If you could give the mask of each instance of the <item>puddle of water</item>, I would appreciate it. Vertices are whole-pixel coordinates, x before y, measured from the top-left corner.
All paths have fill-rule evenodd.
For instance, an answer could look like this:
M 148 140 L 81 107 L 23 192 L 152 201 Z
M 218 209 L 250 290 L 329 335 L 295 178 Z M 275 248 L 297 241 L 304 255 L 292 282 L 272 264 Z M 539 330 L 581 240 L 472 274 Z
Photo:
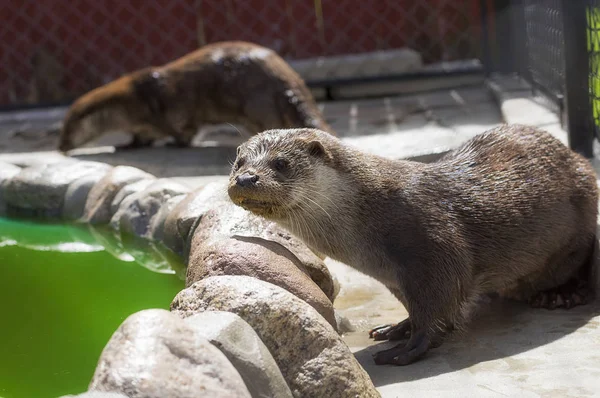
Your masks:
M 130 314 L 146 308 L 168 308 L 172 298 L 185 286 L 179 272 L 184 268 L 171 258 L 166 258 L 141 247 L 123 248 L 110 239 L 110 235 L 78 226 L 43 224 L 0 219 L 0 312 L 2 319 L 0 326 L 0 398 L 52 397 L 83 392 L 87 389 L 102 349 L 121 322 Z

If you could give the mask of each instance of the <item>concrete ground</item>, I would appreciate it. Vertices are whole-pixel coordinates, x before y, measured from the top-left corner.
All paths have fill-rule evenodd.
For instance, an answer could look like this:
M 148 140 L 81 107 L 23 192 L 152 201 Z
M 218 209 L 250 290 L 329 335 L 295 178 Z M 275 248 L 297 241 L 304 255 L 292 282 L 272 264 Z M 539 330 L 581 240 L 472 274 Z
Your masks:
M 553 311 L 532 309 L 520 303 L 498 301 L 482 303 L 477 315 L 466 334 L 453 336 L 440 347 L 429 352 L 423 360 L 404 367 L 376 366 L 371 357 L 376 351 L 393 347 L 397 342 L 374 342 L 368 339 L 366 331 L 372 326 L 402 320 L 408 315 L 403 307 L 381 284 L 339 263 L 327 260 L 331 270 L 340 279 L 341 291 L 335 306 L 357 326 L 356 331 L 346 335 L 345 339 L 361 364 L 367 371 L 384 398 L 400 397 L 588 397 L 600 395 L 600 348 L 600 303 L 571 309 Z
M 482 84 L 458 89 L 437 91 L 401 97 L 323 102 L 320 106 L 329 122 L 344 140 L 373 153 L 394 158 L 424 158 L 455 147 L 476 134 L 501 122 L 501 114 L 491 92 Z M 162 177 L 226 175 L 235 156 L 235 147 L 246 138 L 230 127 L 225 126 L 225 140 L 217 135 L 218 141 L 209 140 L 194 148 L 179 149 L 163 147 L 124 151 L 115 151 L 112 145 L 126 143 L 129 138 L 123 134 L 113 134 L 102 138 L 88 147 L 73 151 L 72 156 L 82 159 L 103 161 L 112 164 L 126 164 L 142 168 Z M 56 128 L 65 112 L 64 107 L 46 110 L 22 112 L 0 113 L 0 159 L 34 163 L 60 160 L 61 156 L 52 150 L 56 147 L 58 136 Z
M 600 326 L 600 303 L 563 311 L 532 310 L 518 303 L 500 302 L 484 303 L 470 330 L 462 336 L 455 336 L 421 361 L 406 367 L 374 366 L 371 356 L 376 350 L 389 347 L 391 343 L 375 343 L 366 339 L 366 331 L 374 325 L 399 321 L 407 315 L 403 307 L 382 285 L 342 264 L 328 260 L 329 266 L 342 288 L 335 306 L 349 318 L 356 331 L 346 334 L 345 339 L 384 397 L 493 397 L 497 396 L 540 397 L 583 397 L 600 395 Z M 566 136 L 556 116 L 538 103 L 528 91 L 510 79 L 496 79 L 489 84 L 437 91 L 400 97 L 330 102 L 320 104 L 326 117 L 344 140 L 365 150 L 388 157 L 430 160 L 481 132 L 505 121 L 538 125 L 546 128 L 566 143 Z M 111 147 L 87 149 L 74 156 L 83 159 L 92 159 L 114 164 L 130 164 L 161 176 L 175 177 L 193 186 L 225 176 L 235 155 L 235 138 L 227 146 L 215 145 L 185 149 L 156 148 L 116 153 Z M 45 112 L 0 114 L 0 159 L 25 164 L 60 160 L 62 156 L 52 151 L 57 136 L 46 128 L 59 121 L 64 109 L 56 109 Z M 111 144 L 123 137 L 112 137 L 102 143 Z

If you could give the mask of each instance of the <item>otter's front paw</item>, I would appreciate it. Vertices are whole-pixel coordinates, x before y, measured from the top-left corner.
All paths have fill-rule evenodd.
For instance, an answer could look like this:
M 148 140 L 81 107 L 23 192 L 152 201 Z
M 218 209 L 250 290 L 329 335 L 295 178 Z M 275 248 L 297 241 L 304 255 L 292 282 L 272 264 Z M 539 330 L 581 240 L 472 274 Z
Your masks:
M 373 357 L 376 364 L 381 365 L 388 364 L 402 366 L 407 365 L 416 361 L 425 355 L 425 354 L 431 347 L 431 341 L 424 332 L 419 332 L 412 335 L 408 342 L 404 345 L 400 344 L 390 349 L 379 351 Z
M 410 338 L 411 332 L 411 324 L 409 319 L 406 319 L 398 324 L 392 325 L 393 324 L 377 326 L 369 331 L 369 337 L 374 339 L 375 341 L 392 340 L 401 340 Z

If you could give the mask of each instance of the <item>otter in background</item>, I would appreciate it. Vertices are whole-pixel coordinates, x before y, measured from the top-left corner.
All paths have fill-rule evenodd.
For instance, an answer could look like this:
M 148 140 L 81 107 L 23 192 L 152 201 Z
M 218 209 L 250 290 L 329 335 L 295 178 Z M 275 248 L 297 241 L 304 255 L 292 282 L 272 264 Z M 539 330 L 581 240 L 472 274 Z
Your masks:
M 89 92 L 75 101 L 65 117 L 59 143 L 59 150 L 66 151 L 81 146 L 109 132 L 120 131 L 131 133 L 133 138 L 128 148 L 151 146 L 155 140 L 171 136 L 177 146 L 189 146 L 192 139 L 202 125 L 229 123 L 241 125 L 251 135 L 267 129 L 305 127 L 318 128 L 333 134 L 332 129 L 325 121 L 303 79 L 280 57 L 271 50 L 248 42 L 221 42 L 206 46 L 161 67 L 151 67 L 136 71 Z

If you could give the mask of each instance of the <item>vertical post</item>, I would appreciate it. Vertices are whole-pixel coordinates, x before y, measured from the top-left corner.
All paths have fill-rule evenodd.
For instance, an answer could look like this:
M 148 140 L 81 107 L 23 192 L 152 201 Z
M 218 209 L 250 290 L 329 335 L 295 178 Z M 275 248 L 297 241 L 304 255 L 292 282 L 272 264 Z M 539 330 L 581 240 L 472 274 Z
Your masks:
M 493 10 L 493 28 L 489 30 L 493 33 L 494 37 L 490 40 L 492 47 L 492 59 L 493 71 L 506 74 L 516 73 L 526 80 L 531 82 L 531 77 L 529 69 L 529 57 L 527 47 L 527 33 L 525 13 L 525 5 L 523 0 L 487 0 L 492 2 Z
M 196 24 L 197 47 L 201 47 L 207 44 L 206 41 L 205 33 L 204 20 L 202 10 L 202 0 L 197 0 L 195 9 L 196 11 L 196 16 L 197 26 Z
M 485 74 L 489 77 L 491 73 L 495 69 L 492 63 L 492 58 L 490 52 L 491 41 L 489 37 L 490 29 L 489 21 L 488 0 L 480 0 L 481 26 L 482 57 Z
M 514 56 L 514 71 L 518 73 L 523 79 L 530 83 L 534 82 L 533 81 L 529 65 L 529 57 L 527 23 L 527 19 L 525 13 L 525 9 L 526 5 L 523 0 L 510 0 L 510 11 L 509 9 L 511 28 L 511 45 L 513 46 Z
M 571 149 L 589 158 L 593 157 L 593 144 L 594 138 L 589 88 L 589 56 L 587 48 L 587 2 L 582 0 L 562 0 L 563 30 L 564 39 L 565 81 L 565 105 L 569 145 Z
M 512 19 L 512 5 L 510 0 L 492 0 L 494 20 L 494 37 L 492 40 L 494 47 L 494 61 L 495 71 L 502 73 L 513 73 L 517 71 L 517 64 L 519 60 L 517 59 L 516 46 L 518 41 L 523 40 L 523 36 L 515 36 L 515 29 L 519 28 L 514 23 Z

